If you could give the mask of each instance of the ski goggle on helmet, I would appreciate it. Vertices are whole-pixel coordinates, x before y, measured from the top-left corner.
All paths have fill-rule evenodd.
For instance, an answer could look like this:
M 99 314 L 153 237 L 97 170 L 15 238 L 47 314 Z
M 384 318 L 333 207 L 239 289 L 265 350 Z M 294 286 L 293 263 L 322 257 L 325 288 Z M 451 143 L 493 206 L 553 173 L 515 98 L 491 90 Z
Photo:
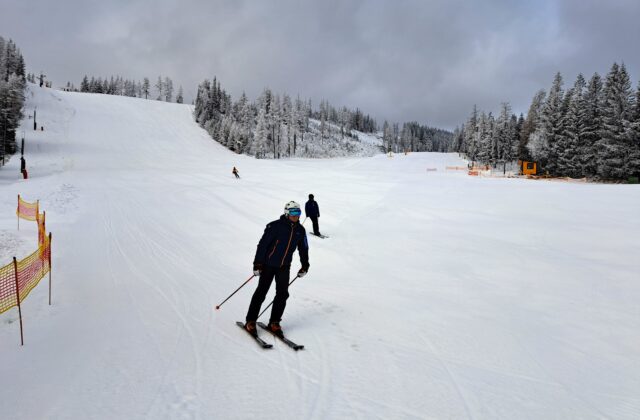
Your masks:
M 289 201 L 285 206 L 284 210 L 284 214 L 287 216 L 300 216 L 301 214 L 301 210 L 300 206 L 297 202 L 293 201 Z

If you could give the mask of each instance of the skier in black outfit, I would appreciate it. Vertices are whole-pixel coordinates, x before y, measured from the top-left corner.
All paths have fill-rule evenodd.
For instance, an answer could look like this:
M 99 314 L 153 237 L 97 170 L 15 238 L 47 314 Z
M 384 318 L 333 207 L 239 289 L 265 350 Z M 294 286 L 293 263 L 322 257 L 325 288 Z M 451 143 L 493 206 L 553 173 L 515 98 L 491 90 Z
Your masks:
M 320 215 L 318 203 L 314 199 L 314 195 L 309 193 L 309 201 L 305 205 L 305 213 L 307 217 L 311 218 L 313 225 L 313 234 L 317 236 L 321 236 L 319 229 L 318 219 Z
M 237 180 L 238 179 L 240 178 L 239 173 L 236 167 L 234 166 L 232 170 L 232 172 L 235 176 Z
M 253 266 L 254 270 L 254 275 L 259 276 L 259 283 L 253 295 L 246 317 L 245 329 L 252 334 L 256 334 L 256 323 L 260 309 L 274 278 L 276 283 L 276 293 L 273 303 L 270 320 L 268 325 L 270 330 L 278 335 L 282 333 L 280 322 L 286 305 L 286 301 L 289 296 L 288 287 L 291 261 L 296 248 L 298 249 L 302 266 L 298 273 L 298 277 L 303 277 L 309 270 L 308 246 L 305 229 L 299 222 L 301 211 L 299 204 L 292 201 L 285 205 L 285 212 L 279 219 L 268 224 L 258 244 Z

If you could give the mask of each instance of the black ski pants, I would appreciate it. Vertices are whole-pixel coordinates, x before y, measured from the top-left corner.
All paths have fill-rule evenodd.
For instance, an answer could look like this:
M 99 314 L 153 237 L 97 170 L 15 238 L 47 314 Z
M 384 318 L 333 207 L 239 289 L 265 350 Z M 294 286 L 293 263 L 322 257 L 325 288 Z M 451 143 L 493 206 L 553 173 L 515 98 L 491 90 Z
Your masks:
M 315 235 L 320 235 L 318 220 L 318 217 L 315 217 L 313 216 L 309 218 L 311 218 L 313 226 L 313 231 Z
M 276 267 L 264 266 L 260 276 L 258 285 L 252 297 L 246 318 L 246 322 L 253 321 L 257 321 L 261 306 L 264 301 L 272 282 L 275 276 L 276 288 L 276 294 L 274 299 L 271 313 L 270 322 L 280 322 L 285 309 L 287 298 L 289 297 L 288 290 L 290 271 L 290 264 L 282 267 Z

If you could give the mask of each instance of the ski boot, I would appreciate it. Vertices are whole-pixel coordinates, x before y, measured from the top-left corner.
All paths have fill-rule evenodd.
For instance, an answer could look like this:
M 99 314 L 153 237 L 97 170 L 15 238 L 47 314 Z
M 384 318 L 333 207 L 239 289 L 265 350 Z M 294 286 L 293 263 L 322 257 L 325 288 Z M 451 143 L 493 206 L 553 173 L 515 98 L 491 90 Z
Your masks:
M 269 322 L 268 326 L 267 326 L 270 332 L 276 335 L 283 336 L 283 332 L 279 322 Z
M 256 323 L 255 321 L 247 321 L 245 324 L 245 330 L 254 336 L 257 336 L 257 332 Z

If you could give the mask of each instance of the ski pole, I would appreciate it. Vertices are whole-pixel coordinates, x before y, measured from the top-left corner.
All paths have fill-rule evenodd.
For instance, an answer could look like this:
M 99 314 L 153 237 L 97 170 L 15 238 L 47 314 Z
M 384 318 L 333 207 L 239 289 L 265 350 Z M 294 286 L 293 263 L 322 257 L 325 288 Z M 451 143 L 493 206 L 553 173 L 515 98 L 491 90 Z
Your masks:
M 258 315 L 258 319 L 265 311 L 267 311 L 268 308 L 272 306 L 273 302 L 273 299 L 270 304 Z M 289 286 L 298 278 L 301 276 L 297 275 L 296 276 L 293 280 L 290 281 Z
M 305 222 L 306 222 L 307 218 L 307 217 L 307 215 L 302 223 L 303 226 Z
M 253 278 L 257 276 L 253 275 L 249 278 L 239 287 L 230 295 L 221 303 L 218 305 L 216 305 L 216 310 L 219 310 L 221 306 L 243 287 Z

